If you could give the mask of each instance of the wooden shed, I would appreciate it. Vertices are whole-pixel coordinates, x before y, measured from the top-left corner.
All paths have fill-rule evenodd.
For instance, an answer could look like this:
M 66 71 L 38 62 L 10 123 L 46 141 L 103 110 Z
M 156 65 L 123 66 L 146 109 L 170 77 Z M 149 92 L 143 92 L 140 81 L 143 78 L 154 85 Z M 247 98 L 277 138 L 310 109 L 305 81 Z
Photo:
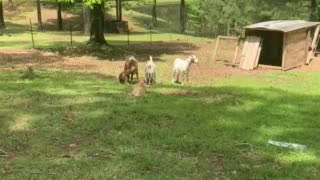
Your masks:
M 283 70 L 288 70 L 304 64 L 308 64 L 313 56 L 319 40 L 319 22 L 309 22 L 298 20 L 293 21 L 271 21 L 254 24 L 245 27 L 245 34 L 246 38 L 241 56 L 240 67 L 241 69 L 251 70 L 260 66 L 274 67 Z

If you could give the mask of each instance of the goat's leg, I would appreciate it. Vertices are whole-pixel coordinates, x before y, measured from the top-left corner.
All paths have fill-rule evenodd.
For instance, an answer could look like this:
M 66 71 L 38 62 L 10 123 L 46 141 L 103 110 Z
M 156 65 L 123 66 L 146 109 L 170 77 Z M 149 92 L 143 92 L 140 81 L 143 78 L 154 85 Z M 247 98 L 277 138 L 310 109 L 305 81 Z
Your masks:
M 186 72 L 186 82 L 189 82 L 189 72 Z
M 181 74 L 181 71 L 177 71 L 176 75 L 176 79 L 175 82 L 178 83 L 179 83 L 180 78 Z
M 150 74 L 148 73 L 146 73 L 146 84 L 149 85 L 150 83 Z
M 148 73 L 145 73 L 145 78 L 144 82 L 147 84 L 148 84 L 148 80 L 149 82 L 148 77 Z
M 172 83 L 175 83 L 176 79 L 176 70 L 173 70 L 173 74 Z
M 136 74 L 137 82 L 139 82 L 139 78 L 138 71 L 137 69 Z
M 130 84 L 130 74 L 127 74 L 126 77 L 128 83 Z
M 181 79 L 181 83 L 183 86 L 185 79 L 186 73 L 185 72 L 181 72 L 181 77 L 182 75 Z

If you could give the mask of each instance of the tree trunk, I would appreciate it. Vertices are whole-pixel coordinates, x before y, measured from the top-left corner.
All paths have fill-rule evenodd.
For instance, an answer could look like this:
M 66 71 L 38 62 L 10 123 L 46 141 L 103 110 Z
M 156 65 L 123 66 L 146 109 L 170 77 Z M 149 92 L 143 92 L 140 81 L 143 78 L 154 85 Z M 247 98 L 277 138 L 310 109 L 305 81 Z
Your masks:
M 116 6 L 116 21 L 122 21 L 122 1 L 120 0 L 115 0 Z
M 181 0 L 180 7 L 180 32 L 183 33 L 185 32 L 185 0 Z
M 9 7 L 12 8 L 13 8 L 13 4 L 12 0 L 8 0 Z
M 310 16 L 310 21 L 317 21 L 318 20 L 317 15 L 317 0 L 311 0 Z
M 119 0 L 119 21 L 122 21 L 122 0 Z
M 84 4 L 83 7 L 83 14 L 84 30 L 84 34 L 89 35 L 90 35 L 91 24 L 90 19 L 90 8 Z
M 57 1 L 57 26 L 58 30 L 63 30 L 63 23 L 61 6 L 62 5 L 60 1 L 59 3 L 58 0 Z
M 116 6 L 116 21 L 122 21 L 122 0 L 115 0 Z
M 91 9 L 91 23 L 90 38 L 89 43 L 98 44 L 105 44 L 106 42 L 104 36 L 104 1 L 102 1 L 101 4 L 93 4 L 93 9 Z
M 37 4 L 37 11 L 38 25 L 38 30 L 42 30 L 43 28 L 42 27 L 42 23 L 41 8 L 41 4 L 40 0 L 36 0 Z
M 119 0 L 115 0 L 116 6 L 116 21 L 119 21 Z
M 153 25 L 156 26 L 157 20 L 157 0 L 154 0 L 152 12 L 153 21 Z
M 0 0 L 0 29 L 6 28 L 5 27 L 5 25 L 3 11 L 3 4 L 2 0 Z

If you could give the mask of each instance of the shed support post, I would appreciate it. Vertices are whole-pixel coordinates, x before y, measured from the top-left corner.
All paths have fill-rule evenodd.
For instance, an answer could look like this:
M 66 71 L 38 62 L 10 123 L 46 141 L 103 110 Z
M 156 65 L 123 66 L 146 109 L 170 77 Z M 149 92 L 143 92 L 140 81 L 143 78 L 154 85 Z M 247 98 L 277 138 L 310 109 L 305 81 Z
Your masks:
M 287 35 L 288 34 L 284 33 L 283 38 L 283 47 L 282 62 L 281 69 L 284 70 L 285 70 L 286 55 L 286 45 Z
M 232 64 L 233 63 L 235 66 L 236 62 L 238 56 L 238 52 L 240 47 L 240 37 L 238 37 L 236 50 L 235 51 L 233 60 Z
M 219 44 L 220 36 L 218 36 L 216 42 L 214 51 L 213 55 L 213 59 L 214 63 L 216 62 L 217 52 Z
M 306 64 L 310 64 L 311 61 L 314 57 L 318 42 L 319 42 L 318 39 L 319 41 L 320 26 L 317 26 L 312 42 L 311 46 L 311 50 L 308 53 L 306 61 Z

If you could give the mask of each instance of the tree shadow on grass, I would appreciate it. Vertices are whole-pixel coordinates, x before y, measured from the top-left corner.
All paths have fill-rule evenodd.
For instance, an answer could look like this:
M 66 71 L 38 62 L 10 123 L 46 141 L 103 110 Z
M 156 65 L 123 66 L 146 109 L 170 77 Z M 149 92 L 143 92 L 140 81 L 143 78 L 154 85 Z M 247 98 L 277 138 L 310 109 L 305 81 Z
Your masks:
M 132 42 L 129 46 L 124 45 L 120 46 L 107 46 L 95 47 L 84 45 L 80 45 L 73 48 L 50 48 L 45 50 L 57 52 L 64 56 L 78 57 L 85 56 L 89 56 L 96 57 L 101 60 L 124 61 L 126 56 L 133 55 L 140 61 L 143 62 L 148 61 L 150 55 L 154 57 L 155 61 L 161 61 L 160 56 L 165 54 L 168 55 L 182 54 L 186 55 L 190 55 L 192 50 L 198 49 L 199 47 L 193 44 L 184 42 L 160 42 L 146 43 L 140 42 L 134 43 L 136 42 Z M 107 41 L 111 44 L 123 44 L 125 41 Z
M 83 24 L 82 20 L 80 16 L 73 16 L 71 17 L 63 18 L 63 31 L 68 32 L 70 32 L 70 27 L 71 29 L 72 27 L 72 31 L 83 31 Z M 44 29 L 49 30 L 54 30 L 58 31 L 57 26 L 57 20 L 56 18 L 54 19 L 47 19 L 47 20 L 44 24 Z M 71 27 L 70 26 L 71 24 Z
M 165 4 L 158 4 L 157 7 L 157 16 L 159 20 L 157 21 L 157 25 L 155 29 L 155 30 L 160 32 L 163 33 L 167 33 L 178 32 L 179 30 L 179 20 L 180 14 L 179 16 L 180 8 L 180 4 L 178 3 L 169 3 Z M 150 24 L 152 21 L 152 7 L 151 3 L 150 5 L 145 5 L 132 7 L 131 10 L 132 10 L 143 15 L 137 15 L 133 14 L 129 15 L 133 20 L 137 22 L 136 26 L 137 25 L 144 27 L 146 24 Z
M 63 167 L 50 161 L 45 162 L 43 166 L 33 166 L 33 168 L 46 172 L 48 167 L 55 166 L 54 171 L 57 177 L 68 175 L 75 176 L 79 173 L 81 168 L 77 169 L 73 172 L 64 172 L 65 167 L 86 165 L 86 171 L 91 178 L 103 167 L 110 167 L 122 164 L 122 169 L 117 174 L 123 178 L 132 178 L 130 173 L 140 178 L 153 176 L 160 177 L 164 175 L 168 177 L 193 178 L 195 174 L 199 178 L 215 177 L 242 178 L 254 177 L 259 178 L 295 178 L 299 177 L 312 178 L 319 176 L 320 164 L 317 155 L 312 159 L 306 159 L 294 157 L 289 161 L 281 160 L 279 156 L 289 154 L 294 156 L 295 152 L 291 150 L 275 148 L 267 145 L 267 139 L 290 141 L 307 145 L 307 151 L 300 153 L 307 155 L 311 153 L 319 154 L 319 129 L 320 125 L 316 117 L 320 116 L 317 104 L 320 99 L 317 95 L 309 95 L 290 92 L 275 88 L 263 88 L 259 89 L 230 86 L 218 87 L 186 87 L 167 85 L 153 86 L 145 97 L 137 98 L 128 96 L 131 86 L 117 86 L 113 81 L 102 81 L 92 76 L 84 76 L 78 75 L 70 79 L 63 76 L 53 77 L 41 83 L 35 83 L 15 84 L 15 82 L 4 82 L 0 91 L 7 94 L 1 107 L 6 110 L 2 112 L 0 116 L 3 122 L 1 127 L 0 147 L 4 148 L 14 156 L 21 158 L 29 158 L 36 154 L 40 157 L 49 157 L 55 160 L 61 159 L 64 155 L 68 155 L 68 161 L 74 163 L 66 163 Z M 30 117 L 29 129 L 13 131 L 9 129 L 15 121 L 26 114 Z M 240 146 L 241 143 L 253 144 L 253 149 Z M 161 88 L 174 90 L 176 93 L 161 92 Z M 15 175 L 19 175 L 22 171 L 13 165 Z M 23 90 L 19 95 L 11 91 L 17 88 Z M 23 169 L 29 169 L 30 162 L 24 162 Z M 112 173 L 105 171 L 104 177 L 113 177 Z M 108 157 L 108 161 L 93 162 L 104 158 Z M 14 163 L 15 157 L 7 161 Z M 37 162 L 41 159 L 32 159 Z
M 7 52 L 4 52 L 0 53 L 0 66 L 3 68 L 10 68 L 10 67 L 14 69 L 17 68 L 24 68 L 27 66 L 47 66 L 51 64 L 53 64 L 62 60 L 61 58 L 52 53 L 46 53 L 38 51 L 31 50 L 29 51 L 25 51 L 13 50 L 11 53 L 9 49 Z
M 10 22 L 6 22 L 6 27 L 3 31 L 4 35 L 10 36 L 14 36 L 15 34 L 24 33 L 30 32 L 30 25 L 26 25 L 18 24 Z

